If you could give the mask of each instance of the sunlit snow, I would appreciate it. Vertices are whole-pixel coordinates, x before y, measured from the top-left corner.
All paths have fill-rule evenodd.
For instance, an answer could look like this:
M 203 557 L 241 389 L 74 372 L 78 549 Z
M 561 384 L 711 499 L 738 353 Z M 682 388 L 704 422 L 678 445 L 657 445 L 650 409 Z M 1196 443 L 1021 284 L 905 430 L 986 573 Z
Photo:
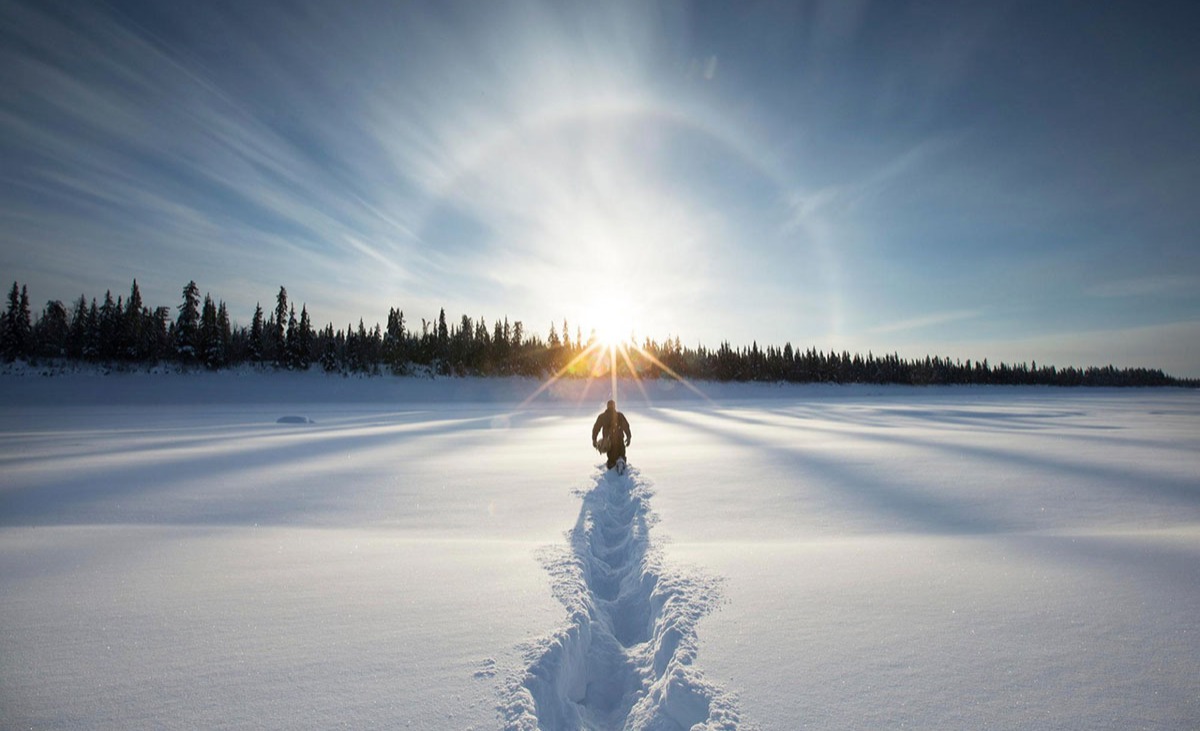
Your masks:
M 0 728 L 74 728 L 769 729 L 812 728 L 1189 729 L 1200 719 L 1200 393 L 1193 391 L 855 387 L 698 384 L 711 402 L 668 380 L 619 389 L 633 432 L 628 475 L 606 474 L 588 436 L 609 384 L 563 381 L 522 405 L 539 383 L 524 380 L 331 378 L 318 374 L 69 374 L 46 379 L 31 373 L 0 377 Z

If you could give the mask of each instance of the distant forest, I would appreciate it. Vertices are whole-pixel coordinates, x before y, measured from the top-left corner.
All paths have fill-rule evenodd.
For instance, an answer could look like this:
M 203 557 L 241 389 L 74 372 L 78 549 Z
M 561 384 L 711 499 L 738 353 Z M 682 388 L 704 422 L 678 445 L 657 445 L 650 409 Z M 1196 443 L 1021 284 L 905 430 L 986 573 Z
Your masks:
M 462 318 L 449 323 L 442 308 L 435 321 L 408 322 L 400 309 L 389 310 L 386 327 L 358 325 L 335 330 L 332 324 L 314 330 L 305 305 L 298 312 L 282 286 L 270 311 L 257 307 L 249 327 L 232 325 L 224 301 L 216 302 L 192 281 L 183 288 L 181 302 L 176 308 L 145 306 L 135 279 L 127 298 L 106 293 L 102 303 L 81 296 L 69 306 L 58 300 L 48 301 L 38 317 L 32 318 L 26 287 L 13 283 L 0 326 L 0 351 L 7 362 L 91 362 L 115 366 L 174 363 L 184 368 L 220 369 L 244 365 L 291 370 L 320 368 L 327 372 L 349 374 L 420 374 L 546 377 L 560 372 L 568 376 L 608 375 L 614 363 L 619 375 L 653 378 L 674 374 L 690 380 L 857 383 L 926 385 L 973 384 L 1081 386 L 1200 386 L 1200 379 L 1176 379 L 1155 368 L 1075 367 L 961 361 L 940 357 L 917 359 L 796 349 L 792 345 L 732 348 L 726 340 L 717 349 L 685 347 L 677 337 L 659 343 L 649 338 L 615 357 L 598 351 L 593 333 L 586 339 L 578 325 L 572 338 L 568 321 L 550 324 L 545 340 L 518 321 Z

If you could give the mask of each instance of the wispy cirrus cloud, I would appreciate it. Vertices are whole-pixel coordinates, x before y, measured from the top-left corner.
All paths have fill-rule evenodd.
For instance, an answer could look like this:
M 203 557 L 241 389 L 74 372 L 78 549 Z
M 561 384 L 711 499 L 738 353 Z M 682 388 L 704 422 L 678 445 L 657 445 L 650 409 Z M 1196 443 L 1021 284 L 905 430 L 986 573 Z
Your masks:
M 151 302 L 176 303 L 181 285 L 193 277 L 243 320 L 283 283 L 319 322 L 375 321 L 396 305 L 418 319 L 439 309 L 536 322 L 582 321 L 611 299 L 628 301 L 638 330 L 692 341 L 854 343 L 989 333 L 998 336 L 1181 321 L 1196 312 L 1194 155 L 1189 89 L 1193 43 L 1168 31 L 1160 11 L 1020 6 L 944 8 L 859 2 L 737 5 L 555 2 L 141 4 L 121 0 L 89 5 L 56 0 L 0 0 L 0 269 L 29 284 L 37 299 L 124 288 L 134 275 Z M 1058 32 L 1078 21 L 1115 30 L 1108 45 Z M 1155 254 L 1128 274 L 1129 240 L 1154 242 Z M 1079 58 L 1110 59 L 1090 67 L 1096 81 L 1078 85 Z
M 653 54 L 645 13 L 633 6 L 590 9 L 593 23 L 579 26 L 550 6 L 530 2 L 517 13 L 491 13 L 467 27 L 434 10 L 402 8 L 390 13 L 400 38 L 390 40 L 387 20 L 302 8 L 282 15 L 267 39 L 253 17 L 238 19 L 200 8 L 195 22 L 236 49 L 234 58 L 216 59 L 135 23 L 121 13 L 88 8 L 72 23 L 32 5 L 12 7 L 37 53 L 9 48 L 25 96 L 6 105 L 0 124 L 26 159 L 9 183 L 36 193 L 27 214 L 58 218 L 53 241 L 33 227 L 7 231 L 35 251 L 66 248 L 85 236 L 112 243 L 97 246 L 92 278 L 115 278 L 130 269 L 128 247 L 141 248 L 140 266 L 220 281 L 230 271 L 258 271 L 264 283 L 287 279 L 295 289 L 334 291 L 331 281 L 355 284 L 346 310 L 370 313 L 402 293 L 419 308 L 452 302 L 471 311 L 514 307 L 542 313 L 557 305 L 577 319 L 597 304 L 586 293 L 619 271 L 629 289 L 651 292 L 649 309 L 686 299 L 704 284 L 665 276 L 701 266 L 705 256 L 677 259 L 709 237 L 698 225 L 709 217 L 654 171 L 630 134 L 668 135 L 648 110 L 644 71 Z M 298 46 L 314 49 L 304 66 L 319 68 L 317 85 L 351 82 L 340 98 L 349 110 L 320 109 L 317 98 L 281 60 L 295 57 Z M 47 196 L 69 201 L 78 224 L 63 221 L 64 208 L 45 204 Z M 259 82 L 241 78 L 229 69 L 240 61 Z M 46 268 L 70 266 L 60 258 L 43 258 Z M 605 33 L 625 32 L 620 45 Z M 621 271 L 636 256 L 639 266 Z
M 1166 274 L 1162 275 L 1116 279 L 1086 287 L 1086 293 L 1091 296 L 1102 298 L 1164 297 L 1182 295 L 1192 295 L 1200 290 L 1200 276 L 1184 274 Z
M 921 330 L 932 328 L 943 325 L 971 320 L 982 317 L 983 313 L 978 310 L 968 309 L 934 313 L 892 322 L 869 328 L 868 332 L 875 334 L 888 334 Z

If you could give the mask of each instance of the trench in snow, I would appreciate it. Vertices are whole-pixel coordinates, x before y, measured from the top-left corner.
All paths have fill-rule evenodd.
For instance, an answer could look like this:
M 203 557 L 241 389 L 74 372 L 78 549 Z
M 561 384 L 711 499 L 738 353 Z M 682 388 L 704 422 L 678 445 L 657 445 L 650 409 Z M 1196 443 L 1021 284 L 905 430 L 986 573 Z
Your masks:
M 693 664 L 697 654 L 696 623 L 711 610 L 717 598 L 717 582 L 712 578 L 666 567 L 649 534 L 655 519 L 648 502 L 653 490 L 632 466 L 622 476 L 611 470 L 597 473 L 592 488 L 582 493 L 582 505 L 576 525 L 568 532 L 569 546 L 545 557 L 556 595 L 568 611 L 568 625 L 530 647 L 523 673 L 510 681 L 501 709 L 506 731 L 562 731 L 619 729 L 629 731 L 730 731 L 741 728 L 734 697 L 707 681 Z

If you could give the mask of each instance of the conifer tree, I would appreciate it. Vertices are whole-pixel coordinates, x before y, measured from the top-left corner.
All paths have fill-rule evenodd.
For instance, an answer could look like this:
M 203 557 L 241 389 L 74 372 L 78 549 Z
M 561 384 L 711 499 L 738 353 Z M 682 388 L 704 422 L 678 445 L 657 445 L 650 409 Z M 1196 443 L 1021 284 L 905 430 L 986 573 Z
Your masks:
M 158 306 L 151 314 L 147 322 L 146 345 L 147 360 L 154 362 L 167 357 L 171 349 L 171 317 L 170 308 L 166 306 Z
M 261 363 L 263 359 L 264 325 L 261 303 L 256 303 L 256 308 L 253 317 L 249 335 L 248 350 L 251 361 L 255 363 Z
M 70 329 L 68 337 L 67 352 L 68 357 L 75 358 L 82 358 L 85 350 L 87 338 L 87 316 L 88 310 L 86 298 L 81 294 L 74 304 L 70 321 Z
M 11 361 L 17 358 L 26 358 L 32 356 L 34 348 L 33 334 L 27 288 L 14 282 L 8 298 L 7 306 L 0 322 L 0 350 L 6 360 Z
M 127 358 L 138 361 L 145 359 L 145 344 L 144 331 L 146 327 L 146 320 L 143 302 L 136 279 L 132 283 L 129 299 L 126 301 L 121 320 L 121 356 Z
M 302 304 L 301 316 L 298 327 L 297 362 L 297 367 L 302 370 L 307 370 L 311 364 L 314 336 L 312 325 L 306 308 L 306 304 Z
M 0 322 L 0 348 L 3 352 L 3 356 L 6 361 L 11 362 L 19 356 L 19 350 L 16 321 L 18 317 L 20 305 L 20 289 L 18 283 L 14 281 L 8 297 L 7 305 Z
M 199 289 L 194 281 L 189 281 L 183 291 L 183 301 L 179 308 L 179 314 L 175 323 L 175 343 L 176 355 L 182 362 L 187 363 L 193 362 L 199 357 L 198 344 L 200 316 L 200 300 Z
M 34 346 L 29 299 L 26 286 L 22 284 L 18 310 L 18 314 L 15 324 L 16 333 L 21 354 L 25 357 L 32 355 Z
M 69 327 L 68 314 L 65 306 L 60 300 L 48 301 L 35 327 L 34 339 L 38 345 L 38 355 L 55 358 L 60 358 L 67 355 L 67 345 L 69 334 Z
M 490 343 L 490 337 L 485 318 L 481 317 L 476 322 L 475 342 L 476 341 L 480 348 L 486 348 Z
M 223 360 L 218 333 L 217 312 L 216 306 L 210 295 L 206 293 L 202 308 L 201 319 L 197 341 L 198 351 L 202 356 L 205 364 L 208 368 L 215 370 L 223 364 Z
M 339 340 L 338 335 L 335 335 L 332 324 L 328 324 L 321 337 L 323 343 L 320 361 L 322 368 L 327 372 L 333 372 L 339 369 L 340 365 L 339 347 Z
M 277 303 L 274 315 L 273 345 L 275 366 L 281 368 L 286 367 L 288 354 L 287 353 L 286 331 L 288 312 L 287 290 L 281 285 L 277 298 Z
M 85 336 L 84 357 L 90 360 L 97 360 L 100 356 L 101 348 L 100 315 L 96 300 L 92 298 L 85 321 Z
M 143 302 L 137 282 L 136 277 L 132 282 L 130 296 L 126 304 L 126 313 L 142 314 Z
M 298 323 L 293 303 L 290 307 L 288 315 L 288 322 L 286 330 L 286 348 L 287 352 L 286 361 L 286 366 L 290 369 L 294 369 L 298 367 L 299 356 L 298 349 L 299 342 L 298 331 Z
M 219 302 L 217 310 L 217 337 L 220 353 L 220 362 L 222 366 L 229 364 L 232 353 L 233 338 L 234 336 L 226 304 L 223 300 Z
M 361 372 L 368 370 L 369 364 L 367 357 L 368 347 L 368 335 L 362 318 L 361 318 L 356 332 L 354 336 L 354 346 L 348 349 L 352 350 L 352 366 L 353 370 Z
M 449 336 L 444 307 L 439 312 L 437 324 L 436 337 L 436 357 L 443 360 L 447 359 L 449 354 Z
M 121 326 L 122 306 L 112 299 L 111 291 L 107 289 L 104 301 L 99 310 L 99 329 L 98 356 L 101 360 L 108 361 L 118 357 L 118 342 Z
M 457 373 L 465 374 L 467 368 L 473 368 L 475 364 L 474 343 L 474 324 L 469 316 L 463 314 L 459 324 L 452 338 L 454 367 Z
M 274 364 L 277 358 L 276 343 L 276 324 L 274 311 L 271 311 L 267 317 L 264 328 L 264 336 L 262 342 L 262 355 L 263 363 L 269 363 Z
M 375 374 L 379 374 L 379 365 L 381 357 L 382 339 L 383 339 L 381 326 L 377 322 L 372 330 L 368 342 L 369 370 Z
M 396 308 L 390 308 L 387 327 L 384 337 L 383 352 L 384 360 L 394 374 L 403 374 L 408 358 L 407 336 L 405 330 L 404 312 Z
M 133 360 L 141 360 L 144 356 L 142 346 L 143 342 L 142 331 L 146 328 L 142 310 L 142 293 L 138 288 L 138 281 L 134 279 L 130 290 L 130 299 L 126 300 L 125 304 L 120 313 L 120 334 L 118 340 L 118 352 L 121 357 Z

